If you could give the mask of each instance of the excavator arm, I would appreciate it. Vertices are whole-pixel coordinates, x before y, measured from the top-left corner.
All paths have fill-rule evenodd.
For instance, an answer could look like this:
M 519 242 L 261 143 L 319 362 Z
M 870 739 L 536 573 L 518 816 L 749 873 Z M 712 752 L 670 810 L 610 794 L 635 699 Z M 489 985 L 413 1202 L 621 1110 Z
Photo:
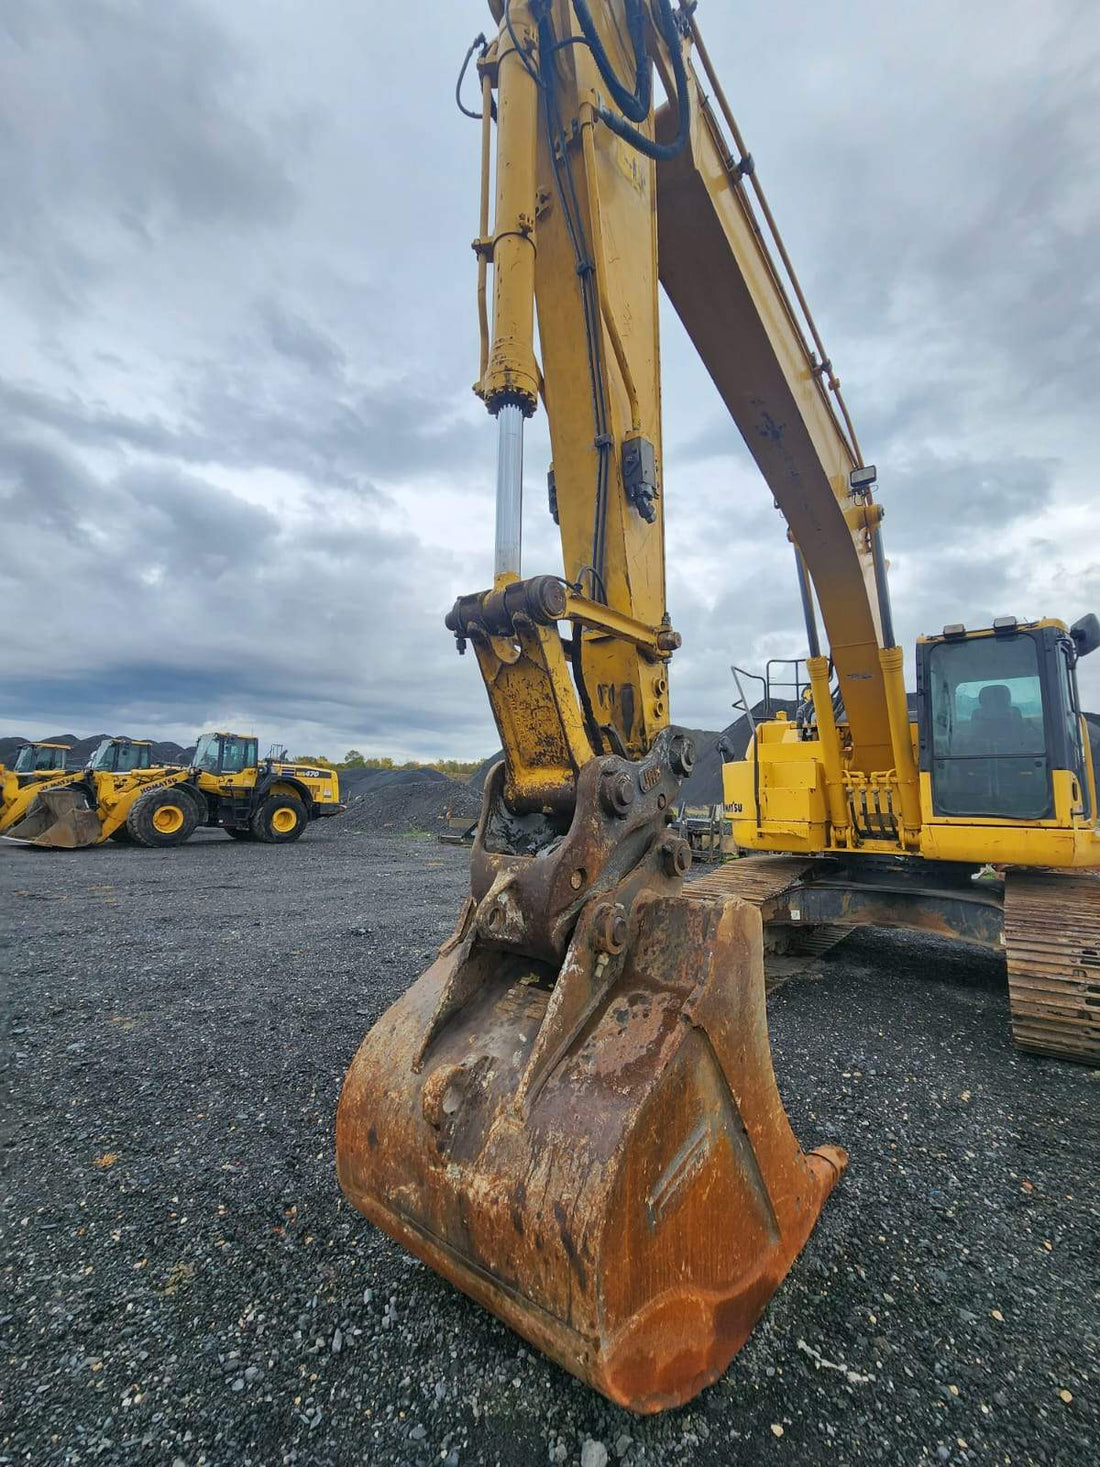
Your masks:
M 510 0 L 492 5 L 499 32 L 481 56 L 482 186 L 477 255 L 481 356 L 476 390 L 496 422 L 498 450 L 494 584 L 457 600 L 446 621 L 461 651 L 473 647 L 505 754 L 487 778 L 466 904 L 436 960 L 367 1035 L 346 1077 L 337 1118 L 337 1167 L 345 1193 L 369 1218 L 581 1378 L 632 1410 L 651 1411 L 684 1402 L 723 1371 L 802 1247 L 847 1158 L 835 1146 L 802 1152 L 778 1096 L 767 1042 L 760 917 L 749 904 L 684 888 L 691 850 L 667 829 L 695 756 L 689 735 L 669 724 L 669 661 L 679 644 L 666 605 L 657 287 L 663 280 L 795 528 L 827 527 L 810 569 L 858 585 L 863 611 L 843 613 L 841 589 L 828 603 L 869 764 L 886 748 L 874 612 L 866 597 L 870 511 L 849 492 L 858 451 L 841 433 L 744 206 L 743 188 L 693 71 L 690 8 L 662 0 Z M 549 416 L 552 456 L 548 498 L 561 535 L 562 573 L 526 576 L 522 562 L 523 430 L 541 402 Z M 671 101 L 659 118 L 652 103 L 655 66 Z
M 869 772 L 893 765 L 886 694 L 878 653 L 884 643 L 875 565 L 875 534 L 880 518 L 864 468 L 837 382 L 777 232 L 756 174 L 705 48 L 698 49 L 715 102 L 707 101 L 694 70 L 689 74 L 693 97 L 690 146 L 658 166 L 660 280 L 785 518 L 798 555 L 816 591 L 849 724 L 855 766 Z M 672 118 L 664 116 L 662 131 L 671 129 Z M 812 329 L 819 351 L 806 339 Z

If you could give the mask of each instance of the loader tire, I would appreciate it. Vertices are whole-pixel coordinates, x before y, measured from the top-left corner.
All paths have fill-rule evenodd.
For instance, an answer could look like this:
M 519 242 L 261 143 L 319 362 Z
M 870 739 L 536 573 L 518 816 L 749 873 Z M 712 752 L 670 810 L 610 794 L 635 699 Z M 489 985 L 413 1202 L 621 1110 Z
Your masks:
M 246 827 L 227 827 L 225 829 L 227 835 L 231 838 L 238 841 L 253 841 L 255 838 L 251 829 Z
M 206 797 L 201 791 L 189 785 L 179 787 L 179 793 L 188 795 L 195 807 L 197 825 L 202 826 L 208 824 L 210 816 L 209 808 Z
M 128 845 L 135 844 L 131 836 L 125 825 L 122 825 L 111 834 L 110 839 L 121 844 Z
M 269 795 L 260 805 L 251 817 L 251 832 L 255 839 L 269 843 L 287 843 L 297 840 L 305 829 L 308 819 L 304 804 L 293 796 L 279 795 Z
M 149 792 L 135 801 L 126 818 L 126 828 L 134 843 L 147 847 L 170 847 L 182 844 L 191 836 L 199 820 L 195 804 L 189 795 L 171 788 Z

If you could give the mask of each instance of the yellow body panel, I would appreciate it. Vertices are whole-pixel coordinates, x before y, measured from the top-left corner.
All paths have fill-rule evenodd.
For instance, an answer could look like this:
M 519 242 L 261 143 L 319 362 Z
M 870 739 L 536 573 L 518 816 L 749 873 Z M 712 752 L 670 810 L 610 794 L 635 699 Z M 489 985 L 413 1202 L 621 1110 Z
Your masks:
M 921 854 L 931 859 L 1008 865 L 1066 867 L 1100 867 L 1100 827 L 1078 813 L 1081 803 L 1077 780 L 1071 771 L 1053 770 L 1054 816 L 1044 820 L 1007 822 L 1002 820 L 933 816 L 932 809 L 931 778 L 926 772 L 921 775 L 921 797 L 924 820 L 921 835 Z
M 818 739 L 803 740 L 796 726 L 782 718 L 758 725 L 756 741 L 746 759 L 725 764 L 723 772 L 724 803 L 735 843 L 743 849 L 805 853 L 882 852 L 967 863 L 1075 868 L 1100 866 L 1100 825 L 1083 815 L 1082 793 L 1072 771 L 1052 770 L 1054 814 L 1039 820 L 982 819 L 934 815 L 930 774 L 921 772 L 919 846 L 915 852 L 899 835 L 895 838 L 854 837 L 853 842 L 833 840 L 825 796 L 826 774 L 822 745 Z M 885 771 L 870 788 L 888 791 L 895 817 L 901 812 L 898 783 L 893 771 Z M 1091 809 L 1096 810 L 1095 778 L 1090 769 Z M 914 752 L 917 745 L 917 725 L 909 725 Z

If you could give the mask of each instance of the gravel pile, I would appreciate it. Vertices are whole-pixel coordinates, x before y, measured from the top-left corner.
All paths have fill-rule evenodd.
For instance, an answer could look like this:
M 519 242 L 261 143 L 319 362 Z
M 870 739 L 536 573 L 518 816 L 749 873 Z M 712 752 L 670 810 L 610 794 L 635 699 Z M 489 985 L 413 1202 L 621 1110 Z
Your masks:
M 1094 1460 L 1100 1424 L 1097 1333 L 1100 1077 L 1084 1068 L 1016 1055 L 1009 1044 L 1003 966 L 927 939 L 856 936 L 825 961 L 821 979 L 787 984 L 769 1002 L 777 1076 L 803 1144 L 835 1139 L 850 1148 L 851 1166 L 789 1279 L 724 1378 L 684 1410 L 638 1420 L 592 1394 L 372 1228 L 343 1202 L 333 1174 L 333 1118 L 342 1076 L 364 1032 L 422 969 L 451 928 L 467 882 L 465 852 L 357 831 L 342 839 L 333 820 L 286 848 L 239 844 L 213 833 L 167 852 L 109 846 L 73 854 L 0 847 L 5 1080 L 0 1269 L 0 1464 L 162 1464 L 166 1467 L 484 1467 L 817 1464 L 1085 1464 Z
M 451 782 L 450 776 L 427 766 L 404 770 L 350 768 L 338 771 L 344 798 L 353 799 L 381 788 L 393 789 L 409 784 L 431 782 L 447 784 Z
M 350 802 L 347 812 L 339 818 L 339 828 L 345 831 L 438 831 L 446 828 L 448 817 L 475 819 L 480 812 L 480 793 L 469 785 L 435 771 L 397 771 L 389 778 L 375 779 L 348 786 L 341 782 L 342 796 Z M 431 778 L 416 778 L 428 774 Z

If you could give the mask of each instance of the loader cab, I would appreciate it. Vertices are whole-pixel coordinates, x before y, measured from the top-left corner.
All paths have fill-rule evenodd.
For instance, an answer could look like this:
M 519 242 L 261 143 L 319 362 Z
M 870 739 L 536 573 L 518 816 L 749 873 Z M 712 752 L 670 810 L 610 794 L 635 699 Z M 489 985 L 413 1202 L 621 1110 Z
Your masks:
M 148 769 L 152 766 L 152 746 L 150 742 L 117 737 L 102 740 L 86 767 L 91 771 L 119 774 Z
M 64 772 L 66 768 L 66 756 L 70 752 L 69 746 L 42 742 L 31 742 L 21 747 L 18 751 L 12 771 L 19 776 L 41 775 L 48 773 Z
M 1055 818 L 1054 771 L 1067 771 L 1074 777 L 1074 815 L 1095 818 L 1087 761 L 1089 757 L 1077 688 L 1076 661 L 1100 644 L 1100 623 L 1091 615 L 1069 628 L 1054 619 L 1025 624 L 1012 617 L 997 618 L 991 628 L 970 631 L 961 625 L 946 626 L 941 635 L 920 639 L 917 650 L 921 770 L 930 775 L 933 817 L 1032 822 Z
M 209 774 L 239 774 L 258 765 L 258 738 L 251 736 L 244 736 L 228 733 L 213 732 L 200 735 L 191 765 L 196 769 Z

